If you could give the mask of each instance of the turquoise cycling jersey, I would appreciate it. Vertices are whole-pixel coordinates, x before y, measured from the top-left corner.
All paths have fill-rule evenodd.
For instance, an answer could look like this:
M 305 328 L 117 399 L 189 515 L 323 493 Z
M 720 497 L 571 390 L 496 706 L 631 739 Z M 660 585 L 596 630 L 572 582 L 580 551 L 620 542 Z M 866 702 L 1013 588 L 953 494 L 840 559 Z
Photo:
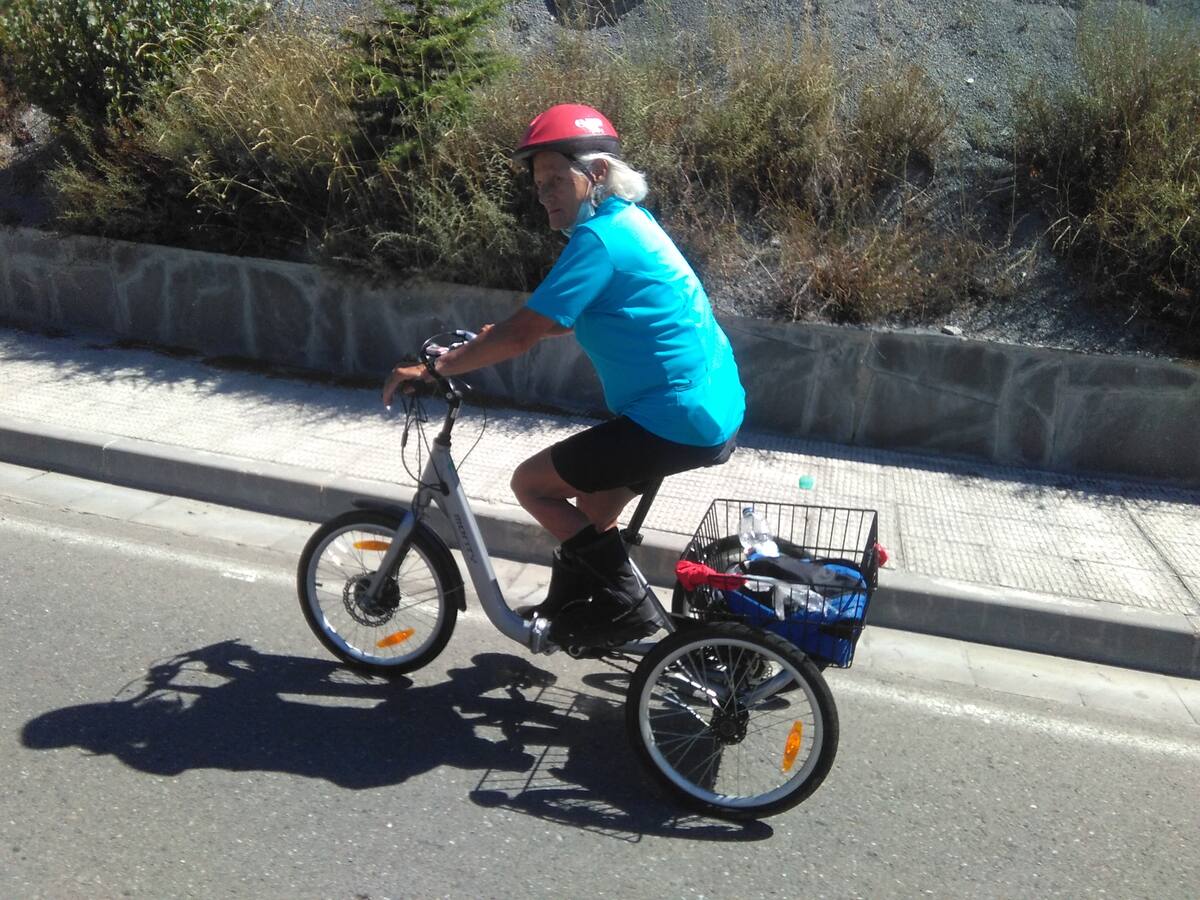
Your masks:
M 724 443 L 738 430 L 744 417 L 745 396 L 728 338 L 715 320 L 707 295 L 695 273 L 650 213 L 635 204 L 611 196 L 598 206 L 595 217 L 578 226 L 553 269 L 530 297 L 527 307 L 571 329 L 597 371 L 609 410 L 628 417 L 654 435 L 679 443 L 707 447 Z

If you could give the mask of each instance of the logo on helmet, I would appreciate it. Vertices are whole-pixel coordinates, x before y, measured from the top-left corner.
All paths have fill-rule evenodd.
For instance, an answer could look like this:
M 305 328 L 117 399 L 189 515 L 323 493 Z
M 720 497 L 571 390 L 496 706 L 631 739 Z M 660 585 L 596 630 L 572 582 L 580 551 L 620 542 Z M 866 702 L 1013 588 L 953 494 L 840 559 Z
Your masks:
M 593 134 L 602 135 L 605 131 L 603 123 L 601 119 L 593 117 L 576 119 L 574 123 L 578 128 L 591 132 Z

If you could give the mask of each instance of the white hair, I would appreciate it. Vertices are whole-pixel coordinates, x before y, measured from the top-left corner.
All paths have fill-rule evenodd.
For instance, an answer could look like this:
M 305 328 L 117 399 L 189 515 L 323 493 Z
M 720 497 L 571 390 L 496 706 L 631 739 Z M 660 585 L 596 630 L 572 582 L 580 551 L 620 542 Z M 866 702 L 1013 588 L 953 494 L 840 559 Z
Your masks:
M 593 161 L 604 159 L 608 165 L 607 175 L 599 186 L 599 199 L 603 199 L 613 194 L 633 203 L 638 203 L 647 196 L 649 189 L 645 176 L 611 153 L 596 152 L 579 155 L 576 160 L 588 169 Z

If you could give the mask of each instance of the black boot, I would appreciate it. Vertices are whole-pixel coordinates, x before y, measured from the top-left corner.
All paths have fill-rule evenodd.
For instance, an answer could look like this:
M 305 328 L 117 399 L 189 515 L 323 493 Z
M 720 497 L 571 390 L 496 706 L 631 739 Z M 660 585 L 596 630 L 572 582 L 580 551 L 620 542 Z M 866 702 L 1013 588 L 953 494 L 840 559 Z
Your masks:
M 537 616 L 552 618 L 568 604 L 589 599 L 596 585 L 591 575 L 576 564 L 564 558 L 565 544 L 554 552 L 553 556 L 550 580 L 544 600 L 539 604 L 520 607 L 515 611 L 524 618 L 530 620 Z
M 577 602 L 566 605 L 552 620 L 550 636 L 555 643 L 593 646 L 626 642 L 652 634 L 662 625 L 653 603 L 634 572 L 619 531 L 613 528 L 586 541 L 584 531 L 562 547 L 563 556 L 592 577 L 596 586 L 591 602 Z

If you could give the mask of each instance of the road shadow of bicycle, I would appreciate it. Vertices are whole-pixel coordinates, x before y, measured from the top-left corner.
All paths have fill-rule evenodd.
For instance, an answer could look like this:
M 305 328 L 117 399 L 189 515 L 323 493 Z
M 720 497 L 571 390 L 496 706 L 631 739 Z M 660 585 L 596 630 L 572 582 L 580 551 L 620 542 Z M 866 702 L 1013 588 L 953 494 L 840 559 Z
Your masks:
M 22 743 L 33 750 L 78 747 L 94 755 L 112 755 L 138 771 L 168 777 L 204 767 L 232 771 L 273 771 L 325 780 L 353 791 L 393 786 L 443 765 L 484 773 L 470 799 L 481 806 L 496 806 L 632 842 L 649 835 L 708 840 L 762 840 L 774 832 L 759 821 L 735 824 L 680 814 L 670 800 L 647 787 L 647 777 L 624 738 L 623 706 L 617 701 L 558 687 L 556 676 L 519 657 L 501 653 L 476 654 L 469 667 L 450 669 L 447 681 L 421 686 L 402 676 L 388 680 L 358 674 L 331 662 L 262 653 L 236 640 L 200 648 L 153 665 L 144 678 L 125 687 L 112 700 L 52 710 L 29 721 L 22 730 Z M 618 691 L 617 681 L 598 675 L 599 689 Z

